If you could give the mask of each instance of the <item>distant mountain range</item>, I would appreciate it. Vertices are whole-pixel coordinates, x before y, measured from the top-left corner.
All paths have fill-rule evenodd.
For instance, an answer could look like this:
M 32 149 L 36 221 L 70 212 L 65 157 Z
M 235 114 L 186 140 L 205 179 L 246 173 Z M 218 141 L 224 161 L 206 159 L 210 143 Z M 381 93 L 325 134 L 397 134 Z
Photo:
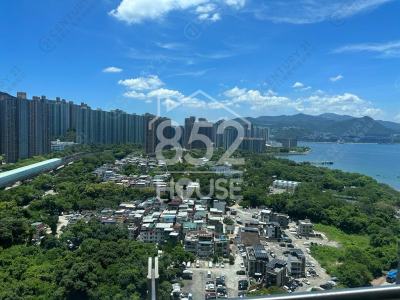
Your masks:
M 400 141 L 400 124 L 394 122 L 375 120 L 370 117 L 364 117 L 358 118 L 346 115 L 341 115 L 331 113 L 327 113 L 315 116 L 303 114 L 275 116 L 262 116 L 255 118 L 251 117 L 247 118 L 250 122 L 256 125 L 269 127 L 274 138 L 296 138 L 300 140 L 313 141 L 332 141 L 355 142 L 378 142 L 387 143 Z

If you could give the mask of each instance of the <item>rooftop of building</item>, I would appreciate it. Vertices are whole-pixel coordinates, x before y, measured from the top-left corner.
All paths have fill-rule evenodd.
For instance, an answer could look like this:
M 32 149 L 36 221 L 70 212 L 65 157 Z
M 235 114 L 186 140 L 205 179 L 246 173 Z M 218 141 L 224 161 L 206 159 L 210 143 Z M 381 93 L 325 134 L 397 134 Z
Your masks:
M 295 248 L 291 250 L 291 254 L 297 257 L 303 257 L 305 256 L 303 251 L 302 250 L 298 248 Z
M 197 225 L 193 223 L 187 222 L 185 223 L 184 223 L 182 227 L 183 227 L 183 229 L 187 230 L 191 230 L 193 231 L 197 229 Z
M 241 232 L 253 232 L 258 233 L 258 228 L 252 227 L 243 227 L 239 230 L 241 230 Z
M 252 246 L 246 248 L 247 254 L 249 257 L 249 259 L 256 260 L 268 260 L 268 253 L 263 245 L 259 244 L 254 244 L 256 245 Z
M 287 265 L 287 262 L 283 260 L 275 258 L 270 261 L 269 261 L 267 265 L 267 269 L 271 269 L 276 272 L 277 271 L 281 270 L 279 269 Z
M 311 221 L 308 219 L 304 219 L 306 220 L 301 220 L 300 219 L 299 224 L 304 225 L 312 225 Z

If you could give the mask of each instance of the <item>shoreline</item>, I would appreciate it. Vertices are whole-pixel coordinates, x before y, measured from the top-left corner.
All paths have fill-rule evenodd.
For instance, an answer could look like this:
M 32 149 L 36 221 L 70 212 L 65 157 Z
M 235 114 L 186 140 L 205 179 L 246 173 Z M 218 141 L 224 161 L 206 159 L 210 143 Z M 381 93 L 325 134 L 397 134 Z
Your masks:
M 349 169 L 345 169 L 340 167 L 340 162 L 335 161 L 333 165 L 315 165 L 318 167 L 322 167 L 339 170 L 344 172 L 357 173 L 362 174 L 368 176 L 372 178 L 381 184 L 385 184 L 389 186 L 393 189 L 400 192 L 400 188 L 399 184 L 400 180 L 399 178 L 400 174 L 396 174 L 384 175 L 385 171 L 375 167 L 375 172 L 366 172 L 360 171 L 357 167 Z M 285 153 L 286 158 L 298 163 L 305 162 L 312 164 L 315 163 L 314 156 L 319 154 L 324 157 L 324 151 L 318 151 L 318 146 L 316 150 L 316 148 L 312 146 L 312 144 L 329 145 L 334 145 L 336 146 L 348 144 L 358 144 L 367 146 L 370 145 L 395 146 L 400 144 L 390 144 L 368 143 L 346 143 L 324 142 L 301 142 L 308 145 L 304 145 L 311 148 L 307 154 L 313 153 L 315 155 L 311 155 L 311 157 L 306 157 L 302 155 L 297 154 L 297 156 L 289 155 Z M 384 178 L 386 175 L 386 180 L 380 176 L 376 176 L 378 170 L 378 173 L 382 173 Z M 282 158 L 282 155 L 276 155 L 277 158 Z M 340 148 L 335 148 L 338 150 Z M 297 161 L 296 156 L 298 159 Z
M 386 143 L 368 142 L 345 142 L 341 143 L 335 142 L 327 142 L 309 141 L 304 141 L 300 140 L 297 142 L 301 143 L 305 143 L 322 144 L 336 144 L 341 145 L 346 144 L 359 145 L 357 144 L 364 145 L 399 145 L 400 143 Z
M 279 156 L 284 156 L 299 155 L 307 155 L 312 151 L 310 150 L 309 150 L 305 152 L 297 152 L 281 153 L 269 153 L 272 154 Z

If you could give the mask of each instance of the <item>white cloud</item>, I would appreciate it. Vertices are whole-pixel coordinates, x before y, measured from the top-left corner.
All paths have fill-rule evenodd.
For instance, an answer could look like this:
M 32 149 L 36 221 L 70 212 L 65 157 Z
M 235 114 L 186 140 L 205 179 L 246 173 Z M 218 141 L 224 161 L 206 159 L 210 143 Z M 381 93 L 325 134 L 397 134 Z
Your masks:
M 129 79 L 121 80 L 117 83 L 124 86 L 128 89 L 123 95 L 124 97 L 137 100 L 143 100 L 147 103 L 151 103 L 154 100 L 160 101 L 166 107 L 168 111 L 180 106 L 188 108 L 209 109 L 219 109 L 223 107 L 222 102 L 221 104 L 210 101 L 206 101 L 196 98 L 196 96 L 185 96 L 182 92 L 175 90 L 163 88 L 165 84 L 155 75 L 150 75 L 146 77 L 140 77 Z
M 198 6 L 196 9 L 196 13 L 201 14 L 205 14 L 210 13 L 216 10 L 217 8 L 217 6 L 216 5 L 212 3 L 207 3 L 209 4 Z
M 159 88 L 165 84 L 159 79 L 157 75 L 150 75 L 146 77 L 141 77 L 129 79 L 121 80 L 117 83 L 124 86 L 128 88 L 128 89 L 140 91 L 145 90 L 153 90 Z
M 233 7 L 237 9 L 244 7 L 246 3 L 246 0 L 224 0 L 225 4 L 229 6 Z
M 308 24 L 326 21 L 329 20 L 334 21 L 344 19 L 355 15 L 373 10 L 380 6 L 395 0 L 337 0 L 286 0 L 284 1 L 265 1 L 263 7 L 257 10 L 256 15 L 259 18 L 269 20 L 277 23 Z
M 210 21 L 215 22 L 220 20 L 221 18 L 219 13 L 214 13 L 209 19 Z
M 229 99 L 224 102 L 227 105 L 233 105 L 243 103 L 250 105 L 250 108 L 254 110 L 263 108 L 268 107 L 276 107 L 283 106 L 292 105 L 291 101 L 289 98 L 276 95 L 273 91 L 262 92 L 258 90 L 252 90 L 242 89 L 235 87 L 231 89 L 224 92 L 224 95 L 229 98 Z
M 338 48 L 333 51 L 335 53 L 362 52 L 367 52 L 379 54 L 383 57 L 400 57 L 400 40 L 393 41 L 382 43 L 365 43 L 348 45 Z
M 182 76 L 199 77 L 200 77 L 204 75 L 208 72 L 214 69 L 212 68 L 208 69 L 204 69 L 196 71 L 187 71 L 179 73 L 169 75 L 171 76 L 169 77 Z
M 112 10 L 109 14 L 121 21 L 127 22 L 128 24 L 139 23 L 143 22 L 145 20 L 155 20 L 159 19 L 163 17 L 170 12 L 176 10 L 184 10 L 195 7 L 201 4 L 208 2 L 207 0 L 138 0 L 123 0 L 116 9 Z
M 108 67 L 102 70 L 102 72 L 107 73 L 119 73 L 123 71 L 123 69 L 117 67 L 111 66 L 112 67 Z
M 335 95 L 323 94 L 319 93 L 303 98 L 299 99 L 299 103 L 298 110 L 302 112 L 311 114 L 332 113 L 351 115 L 357 117 L 368 116 L 373 117 L 377 117 L 382 116 L 383 112 L 380 108 L 376 108 L 368 101 L 363 99 L 356 95 L 351 93 L 347 93 Z
M 246 89 L 245 88 L 241 89 L 237 87 L 235 87 L 231 89 L 224 92 L 224 95 L 227 97 L 232 98 L 236 98 L 241 96 L 245 94 L 246 93 Z
M 293 88 L 303 88 L 304 86 L 304 84 L 300 82 L 295 82 L 292 87 Z
M 109 12 L 110 15 L 121 21 L 123 21 L 129 24 L 136 24 L 148 20 L 159 20 L 163 18 L 172 11 L 183 11 L 188 10 L 198 15 L 200 20 L 218 21 L 221 17 L 216 11 L 223 8 L 240 9 L 245 5 L 246 1 L 244 0 L 122 0 L 117 8 Z
M 363 99 L 355 94 L 347 93 L 335 95 L 329 95 L 320 90 L 306 97 L 302 97 L 294 99 L 287 97 L 278 95 L 272 91 L 264 92 L 257 90 L 248 90 L 244 88 L 235 87 L 223 93 L 229 99 L 224 102 L 228 105 L 234 105 L 242 103 L 249 105 L 252 110 L 256 110 L 261 113 L 266 109 L 276 109 L 282 111 L 290 109 L 293 112 L 300 112 L 315 115 L 328 112 L 333 113 L 350 115 L 358 117 L 365 116 L 378 117 L 384 114 L 382 110 L 373 106 L 369 101 Z
M 200 14 L 198 17 L 198 19 L 202 21 L 206 21 L 215 22 L 220 20 L 221 18 L 219 13 L 210 14 L 206 13 L 204 14 Z
M 153 98 L 164 99 L 169 99 L 173 98 L 180 99 L 184 97 L 183 94 L 182 94 L 178 91 L 162 88 L 161 89 L 157 89 L 152 91 L 147 94 L 147 97 Z
M 307 96 L 292 98 L 280 95 L 271 90 L 262 91 L 260 90 L 243 88 L 236 86 L 223 92 L 224 100 L 216 102 L 208 97 L 203 98 L 201 93 L 195 94 L 189 97 L 180 91 L 162 87 L 166 84 L 156 75 L 149 75 L 151 76 L 121 80 L 117 83 L 126 87 L 125 97 L 137 100 L 143 100 L 147 102 L 151 102 L 158 99 L 168 111 L 177 107 L 197 109 L 223 109 L 229 107 L 237 107 L 246 106 L 260 114 L 271 112 L 271 110 L 282 112 L 299 112 L 316 115 L 323 113 L 333 113 L 350 115 L 358 117 L 365 116 L 370 116 L 374 118 L 381 117 L 384 112 L 380 109 L 375 107 L 371 102 L 361 98 L 360 96 L 351 93 L 335 94 L 329 94 L 319 90 Z M 298 90 L 309 88 L 303 84 L 297 81 L 293 86 L 297 86 Z
M 332 77 L 331 77 L 328 79 L 332 82 L 336 82 L 342 80 L 344 78 L 343 75 L 339 74 L 339 75 Z
M 394 117 L 394 121 L 400 123 L 400 113 L 398 114 Z
M 143 93 L 142 93 L 135 91 L 128 91 L 124 93 L 124 97 L 140 100 L 146 100 L 146 95 Z
M 199 5 L 196 9 L 196 13 L 198 14 L 198 19 L 202 21 L 208 21 L 215 22 L 221 19 L 220 15 L 218 12 L 214 12 L 217 10 L 217 6 L 216 5 L 212 3 L 208 3 L 208 4 L 200 6 Z
M 295 82 L 292 87 L 293 88 L 295 89 L 304 91 L 312 89 L 311 88 L 311 86 L 305 86 L 303 83 L 299 82 Z
M 157 46 L 163 49 L 171 50 L 175 50 L 184 49 L 185 47 L 186 46 L 182 43 L 156 43 Z

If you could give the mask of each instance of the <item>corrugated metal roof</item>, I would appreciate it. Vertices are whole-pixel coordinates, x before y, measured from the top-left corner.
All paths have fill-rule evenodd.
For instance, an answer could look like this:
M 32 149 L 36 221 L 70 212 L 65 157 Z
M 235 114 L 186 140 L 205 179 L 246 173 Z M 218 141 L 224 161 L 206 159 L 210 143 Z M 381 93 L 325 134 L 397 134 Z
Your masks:
M 51 159 L 40 162 L 26 166 L 15 169 L 8 171 L 0 173 L 0 178 L 4 178 L 8 176 L 13 175 L 29 170 L 36 168 L 36 167 L 45 166 L 52 163 L 56 162 L 60 162 L 63 161 L 59 158 L 53 158 L 55 159 Z

